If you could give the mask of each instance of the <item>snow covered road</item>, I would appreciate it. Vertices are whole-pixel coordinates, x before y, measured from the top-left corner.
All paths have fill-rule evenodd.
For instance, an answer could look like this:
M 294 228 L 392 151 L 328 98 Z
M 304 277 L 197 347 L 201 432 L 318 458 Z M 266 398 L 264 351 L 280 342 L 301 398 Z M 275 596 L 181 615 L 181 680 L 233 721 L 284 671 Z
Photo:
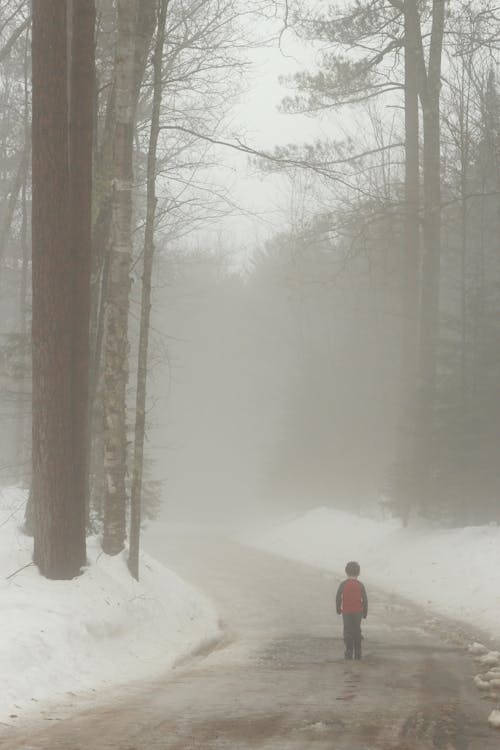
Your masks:
M 371 588 L 369 617 L 364 626 L 364 657 L 362 662 L 344 662 L 339 619 L 335 614 L 334 597 L 337 579 L 332 574 L 239 545 L 222 537 L 177 529 L 167 532 L 158 525 L 147 534 L 146 545 L 150 552 L 213 599 L 222 617 L 224 639 L 213 649 L 185 660 L 161 679 L 137 683 L 102 695 L 99 701 L 70 716 L 56 711 L 24 734 L 12 731 L 2 737 L 0 747 L 10 750 L 200 750 L 261 748 L 267 750 L 491 750 L 498 748 L 498 734 L 486 721 L 491 706 L 475 688 L 472 677 L 479 669 L 465 652 L 466 637 L 449 624 L 429 619 L 422 610 Z

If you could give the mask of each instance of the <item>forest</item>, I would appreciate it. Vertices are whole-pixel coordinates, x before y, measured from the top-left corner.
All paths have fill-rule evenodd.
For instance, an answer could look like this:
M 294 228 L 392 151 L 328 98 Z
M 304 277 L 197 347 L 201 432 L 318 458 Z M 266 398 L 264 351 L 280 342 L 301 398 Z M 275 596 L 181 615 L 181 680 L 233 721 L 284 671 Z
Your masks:
M 375 508 L 408 522 L 413 515 L 455 526 L 500 522 L 500 86 L 499 81 L 500 9 L 493 0 L 352 0 L 332 5 L 306 0 L 88 0 L 2 0 L 0 11 L 0 374 L 2 482 L 30 488 L 24 531 L 34 536 L 34 561 L 48 578 L 73 578 L 85 563 L 85 535 L 101 534 L 103 551 L 114 556 L 127 548 L 131 575 L 139 577 L 140 525 L 165 507 L 185 516 L 276 512 L 326 505 L 362 512 Z M 282 77 L 281 117 L 318 121 L 318 136 L 263 147 L 235 125 L 234 110 L 251 83 L 253 54 L 263 49 L 286 52 L 288 44 L 304 53 L 298 70 Z M 260 221 L 233 191 L 239 173 L 250 172 L 281 197 L 279 226 L 262 237 L 247 230 L 244 242 L 233 229 L 242 215 Z

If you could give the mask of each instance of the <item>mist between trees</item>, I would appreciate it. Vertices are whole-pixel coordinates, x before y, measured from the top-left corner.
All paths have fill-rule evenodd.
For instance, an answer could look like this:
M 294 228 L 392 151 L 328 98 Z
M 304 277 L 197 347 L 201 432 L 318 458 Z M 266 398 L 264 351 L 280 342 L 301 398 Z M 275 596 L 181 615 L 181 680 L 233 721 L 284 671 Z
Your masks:
M 99 533 L 105 553 L 118 554 L 127 546 L 131 573 L 138 577 L 140 522 L 159 514 L 207 519 L 230 514 L 273 513 L 325 503 L 362 511 L 380 506 L 407 522 L 414 513 L 453 525 L 500 521 L 500 242 L 500 103 L 498 83 L 500 17 L 493 1 L 363 0 L 330 8 L 309 2 L 143 0 L 32 2 L 5 0 L 0 8 L 0 185 L 2 480 L 31 487 L 25 530 L 35 537 L 35 561 L 48 578 L 72 578 L 85 562 L 85 533 Z M 264 152 L 235 131 L 231 112 L 252 76 L 246 57 L 261 45 L 285 48 L 289 39 L 314 63 L 284 82 L 283 111 L 317 117 L 333 137 L 282 145 Z M 282 231 L 256 246 L 243 267 L 227 219 L 247 207 L 236 205 L 225 174 L 237 158 L 248 158 L 267 181 L 288 185 Z

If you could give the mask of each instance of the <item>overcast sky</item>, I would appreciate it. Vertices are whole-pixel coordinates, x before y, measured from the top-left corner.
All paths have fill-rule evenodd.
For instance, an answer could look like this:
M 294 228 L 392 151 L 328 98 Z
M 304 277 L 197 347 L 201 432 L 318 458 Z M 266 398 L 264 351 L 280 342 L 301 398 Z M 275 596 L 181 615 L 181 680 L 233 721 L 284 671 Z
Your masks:
M 283 98 L 289 91 L 279 80 L 280 76 L 292 74 L 311 65 L 313 60 L 310 50 L 296 41 L 288 32 L 283 38 L 281 50 L 278 46 L 252 50 L 246 55 L 252 62 L 247 77 L 247 90 L 243 91 L 230 116 L 228 132 L 254 148 L 272 151 L 275 146 L 307 141 L 327 135 L 327 123 L 317 118 L 282 113 L 279 108 Z M 223 179 L 230 187 L 233 200 L 249 215 L 241 215 L 227 219 L 210 231 L 211 235 L 224 243 L 239 244 L 239 255 L 244 258 L 254 247 L 285 228 L 290 207 L 289 184 L 287 178 L 274 175 L 262 175 L 249 161 L 246 155 L 224 150 L 221 155 L 227 167 L 223 172 Z

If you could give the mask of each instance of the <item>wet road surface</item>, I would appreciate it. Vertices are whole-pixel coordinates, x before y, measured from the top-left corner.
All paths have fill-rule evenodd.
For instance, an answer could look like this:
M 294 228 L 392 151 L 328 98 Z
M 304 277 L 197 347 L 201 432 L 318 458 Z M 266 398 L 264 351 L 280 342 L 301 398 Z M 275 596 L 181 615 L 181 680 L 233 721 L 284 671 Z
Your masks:
M 334 596 L 338 579 L 325 572 L 241 546 L 224 538 L 180 533 L 178 529 L 161 538 L 159 531 L 148 533 L 147 544 L 157 556 L 213 598 L 222 617 L 222 641 L 181 663 L 161 679 L 134 684 L 100 694 L 99 700 L 76 702 L 76 714 L 62 706 L 49 710 L 42 720 L 22 729 L 5 728 L 0 738 L 0 748 L 11 750 L 263 750 L 491 750 L 500 748 L 500 733 L 487 725 L 487 716 L 494 706 L 475 689 L 472 678 L 479 670 L 464 649 L 469 636 L 454 624 L 429 617 L 420 609 L 369 586 L 370 616 L 364 623 L 363 661 L 344 662 L 340 619 L 335 615 Z

